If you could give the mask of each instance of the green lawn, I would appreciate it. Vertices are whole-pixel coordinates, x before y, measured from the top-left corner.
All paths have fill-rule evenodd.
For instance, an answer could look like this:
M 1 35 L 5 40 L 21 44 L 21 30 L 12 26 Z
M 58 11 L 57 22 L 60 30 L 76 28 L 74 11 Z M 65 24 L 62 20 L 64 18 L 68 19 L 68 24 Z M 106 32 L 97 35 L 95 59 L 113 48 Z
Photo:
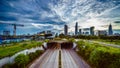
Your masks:
M 27 41 L 29 42 L 19 43 L 13 44 L 10 46 L 8 46 L 0 47 L 0 59 L 4 57 L 10 56 L 13 55 L 18 52 L 22 50 L 28 49 L 34 47 L 41 46 L 42 44 L 42 42 L 32 41 Z
M 116 40 L 110 41 L 112 40 L 107 40 L 97 39 L 99 40 L 95 40 L 93 41 L 104 42 L 110 44 L 120 45 L 120 40 Z

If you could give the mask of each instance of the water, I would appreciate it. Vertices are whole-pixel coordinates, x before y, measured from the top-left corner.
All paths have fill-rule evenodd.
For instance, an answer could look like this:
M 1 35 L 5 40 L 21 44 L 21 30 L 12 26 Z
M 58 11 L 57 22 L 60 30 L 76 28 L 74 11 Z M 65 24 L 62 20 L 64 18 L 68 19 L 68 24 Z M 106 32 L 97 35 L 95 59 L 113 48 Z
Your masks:
M 26 55 L 30 53 L 35 52 L 37 50 L 45 50 L 41 47 L 37 47 L 35 48 L 27 49 L 19 52 L 14 55 L 10 57 L 7 57 L 0 59 L 0 67 L 1 67 L 6 64 L 10 63 L 14 63 L 14 59 L 20 54 L 25 54 Z
M 0 44 L 4 43 L 8 43 L 7 44 L 11 42 L 20 42 L 24 40 L 31 40 L 29 39 L 21 38 L 18 38 L 14 39 L 8 39 L 4 40 L 0 39 Z

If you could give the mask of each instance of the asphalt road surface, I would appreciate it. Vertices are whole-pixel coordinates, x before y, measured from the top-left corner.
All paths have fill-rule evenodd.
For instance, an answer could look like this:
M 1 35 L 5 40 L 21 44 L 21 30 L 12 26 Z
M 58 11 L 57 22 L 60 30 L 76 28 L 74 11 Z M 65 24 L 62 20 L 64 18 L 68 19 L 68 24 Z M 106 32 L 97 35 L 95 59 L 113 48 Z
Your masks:
M 90 66 L 82 59 L 78 56 L 74 50 L 68 49 L 62 49 L 61 52 L 61 59 L 62 63 L 61 61 L 62 65 L 62 68 L 90 68 Z
M 31 68 L 59 68 L 59 55 L 59 51 L 61 51 L 61 66 L 60 67 L 63 68 L 90 68 L 90 66 L 82 59 L 78 56 L 74 50 L 70 49 L 60 49 L 62 50 L 58 49 L 48 49 L 45 53 L 34 62 L 28 67 Z
M 59 56 L 59 50 L 55 49 L 49 49 L 40 57 L 31 65 L 30 66 L 29 68 L 58 68 L 58 62 L 59 58 L 58 60 Z

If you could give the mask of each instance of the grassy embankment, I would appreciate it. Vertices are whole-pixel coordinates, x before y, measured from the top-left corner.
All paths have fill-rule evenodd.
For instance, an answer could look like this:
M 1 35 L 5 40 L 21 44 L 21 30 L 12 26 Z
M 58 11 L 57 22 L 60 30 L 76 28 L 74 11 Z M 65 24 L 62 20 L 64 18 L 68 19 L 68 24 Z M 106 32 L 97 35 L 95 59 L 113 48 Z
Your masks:
M 110 44 L 120 45 L 120 40 L 116 40 L 110 41 L 112 40 L 108 40 L 96 39 L 98 40 L 93 40 L 95 41 L 102 42 Z
M 0 48 L 0 59 L 8 56 L 11 56 L 20 51 L 34 47 L 41 46 L 42 44 L 42 42 L 32 41 L 27 41 L 29 42 L 25 42 L 21 44 L 22 43 L 17 43 L 9 46 L 1 47 Z
M 28 54 L 29 55 L 19 54 L 15 59 L 15 63 L 10 64 L 12 63 L 5 64 L 4 66 L 1 67 L 4 68 L 28 68 L 31 63 L 32 62 L 36 59 L 41 55 L 42 55 L 44 51 L 40 50 L 36 50 L 38 51 Z
M 115 48 L 107 46 L 104 46 L 100 44 L 96 43 L 92 43 L 81 41 L 79 41 L 77 42 L 78 46 L 78 50 L 79 48 L 78 54 L 80 55 L 87 61 L 91 64 L 92 67 L 93 65 L 93 68 L 119 68 L 120 66 L 120 49 L 119 48 Z

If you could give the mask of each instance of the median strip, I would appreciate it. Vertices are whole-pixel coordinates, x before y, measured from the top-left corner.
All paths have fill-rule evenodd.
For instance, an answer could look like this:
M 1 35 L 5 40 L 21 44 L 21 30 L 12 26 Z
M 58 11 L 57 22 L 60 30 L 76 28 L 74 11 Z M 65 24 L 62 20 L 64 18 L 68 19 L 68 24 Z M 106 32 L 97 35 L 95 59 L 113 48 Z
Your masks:
M 61 50 L 59 50 L 59 68 L 63 68 L 61 66 Z

